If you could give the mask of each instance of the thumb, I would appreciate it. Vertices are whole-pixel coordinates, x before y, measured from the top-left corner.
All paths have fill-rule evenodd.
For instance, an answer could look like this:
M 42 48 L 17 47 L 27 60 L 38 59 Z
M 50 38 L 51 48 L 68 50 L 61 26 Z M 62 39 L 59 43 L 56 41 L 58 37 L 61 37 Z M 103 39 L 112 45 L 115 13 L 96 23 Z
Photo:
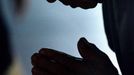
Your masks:
M 78 50 L 80 54 L 83 58 L 84 59 L 91 60 L 102 57 L 106 57 L 106 54 L 105 54 L 98 49 L 94 44 L 88 42 L 85 38 L 81 38 L 78 42 L 77 47 L 78 45 Z

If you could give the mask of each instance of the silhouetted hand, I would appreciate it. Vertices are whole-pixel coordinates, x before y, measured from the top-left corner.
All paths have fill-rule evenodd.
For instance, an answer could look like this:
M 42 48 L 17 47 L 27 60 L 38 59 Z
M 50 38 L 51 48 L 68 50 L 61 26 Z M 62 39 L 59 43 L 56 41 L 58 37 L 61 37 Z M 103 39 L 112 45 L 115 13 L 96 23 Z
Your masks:
M 73 8 L 80 7 L 84 9 L 93 8 L 99 3 L 102 3 L 102 0 L 58 0 L 61 2 L 65 5 L 69 5 Z M 52 3 L 56 1 L 57 0 L 46 0 L 51 3 Z
M 60 52 L 50 49 L 44 48 L 39 51 L 39 53 L 37 53 L 33 54 L 32 58 L 32 66 L 33 64 L 32 73 L 34 75 L 118 75 L 117 69 L 115 68 L 109 59 L 107 55 L 100 51 L 96 46 L 92 44 L 87 42 L 85 38 L 81 38 L 78 43 L 78 46 L 79 52 L 82 57 L 83 58 L 79 58 L 71 56 L 62 52 Z

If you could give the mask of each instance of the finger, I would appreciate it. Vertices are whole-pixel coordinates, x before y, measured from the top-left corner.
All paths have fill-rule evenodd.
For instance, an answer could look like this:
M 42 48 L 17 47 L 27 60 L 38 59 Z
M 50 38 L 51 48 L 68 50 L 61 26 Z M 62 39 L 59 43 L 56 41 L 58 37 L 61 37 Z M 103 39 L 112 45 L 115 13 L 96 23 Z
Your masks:
M 52 74 L 44 70 L 42 70 L 36 67 L 33 67 L 32 70 L 32 75 L 52 75 Z
M 37 60 L 38 62 L 37 57 L 39 54 L 38 53 L 34 53 L 31 57 L 31 62 L 34 67 L 34 65 Z
M 73 0 L 58 0 L 61 2 L 65 5 L 69 5 L 73 8 L 79 7 L 77 6 L 79 1 Z
M 61 2 L 65 5 L 70 5 L 70 0 L 58 0 Z
M 73 9 L 74 8 L 78 7 L 79 1 L 77 0 L 70 0 L 70 5 Z
M 79 52 L 83 58 L 87 61 L 90 61 L 86 63 L 88 63 L 90 67 L 93 66 L 94 66 L 93 70 L 97 69 L 96 70 L 96 71 L 99 70 L 98 73 L 99 71 L 104 75 L 110 74 L 109 73 L 114 75 L 118 75 L 117 69 L 115 68 L 110 60 L 107 55 L 98 49 L 95 45 L 88 42 L 85 38 L 81 38 L 78 43 L 78 46 Z M 96 65 L 96 69 L 95 67 Z
M 80 1 L 79 5 L 81 8 L 86 9 L 93 8 L 97 6 L 97 2 L 95 2 L 87 0 L 84 0 Z
M 53 3 L 57 0 L 46 0 L 50 3 Z
M 69 5 L 73 8 L 77 8 L 77 6 L 73 5 Z
M 34 54 L 34 56 L 32 56 L 32 64 L 36 67 L 37 67 L 50 71 L 50 72 L 55 74 L 58 75 L 72 75 L 72 73 L 63 65 L 57 63 L 53 60 L 54 61 L 50 60 L 49 60 L 45 57 L 40 54 Z
M 85 38 L 81 38 L 78 42 L 78 48 L 79 52 L 84 59 L 91 60 L 98 59 L 99 60 L 100 59 L 101 60 L 109 58 L 108 57 L 106 54 L 101 51 L 93 44 L 88 42 Z
M 57 63 L 62 64 L 66 66 L 68 67 L 66 68 L 68 68 L 75 71 L 80 71 L 84 68 L 85 68 L 86 65 L 83 64 L 82 59 L 73 57 L 74 56 L 71 56 L 62 52 L 57 51 L 50 49 L 45 48 L 41 49 L 39 53 L 44 55 L 50 58 L 51 59 L 55 60 Z M 78 69 L 78 67 L 79 67 L 79 68 Z

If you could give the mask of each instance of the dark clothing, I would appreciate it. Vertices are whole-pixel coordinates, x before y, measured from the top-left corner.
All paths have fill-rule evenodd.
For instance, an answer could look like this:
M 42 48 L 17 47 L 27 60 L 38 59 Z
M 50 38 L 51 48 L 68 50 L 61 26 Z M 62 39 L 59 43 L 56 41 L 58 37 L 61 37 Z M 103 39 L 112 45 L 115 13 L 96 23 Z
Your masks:
M 104 0 L 103 3 L 103 9 L 104 21 L 105 29 L 108 40 L 109 45 L 112 50 L 116 53 L 118 62 L 119 62 L 119 65 L 121 69 L 123 75 L 134 75 L 134 19 L 133 21 L 134 15 L 134 0 Z
M 5 21 L 3 16 L 2 13 L 2 7 L 0 2 L 0 75 L 4 75 L 5 72 L 11 63 L 11 50 L 10 52 L 11 49 L 9 43 L 9 35 L 6 25 L 7 27 L 6 21 Z

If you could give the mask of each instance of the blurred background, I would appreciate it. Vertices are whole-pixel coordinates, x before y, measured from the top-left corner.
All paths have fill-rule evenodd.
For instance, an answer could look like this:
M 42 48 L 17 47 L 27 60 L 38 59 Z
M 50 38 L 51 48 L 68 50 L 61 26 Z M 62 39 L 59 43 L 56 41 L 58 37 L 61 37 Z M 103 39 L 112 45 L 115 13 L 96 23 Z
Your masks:
M 25 12 L 24 13 L 23 11 L 21 15 L 14 14 L 12 3 L 12 1 L 7 0 L 3 0 L 2 3 L 4 15 L 8 24 L 9 32 L 10 30 L 11 45 L 13 53 L 13 62 L 8 71 L 7 70 L 7 75 L 32 75 L 31 72 L 32 65 L 31 64 L 31 55 L 36 52 L 38 52 L 39 49 L 47 47 L 47 48 L 51 48 L 57 50 L 70 54 L 77 57 L 81 57 L 80 56 L 77 50 L 77 43 L 79 39 L 79 38 L 84 37 L 90 42 L 96 44 L 98 48 L 99 48 L 109 56 L 115 66 L 119 69 L 116 59 L 115 54 L 110 50 L 108 46 L 104 29 L 103 24 L 102 5 L 98 4 L 96 8 L 92 9 L 85 10 L 80 8 L 72 9 L 72 8 L 68 6 L 64 6 L 63 4 L 58 1 L 55 3 L 50 4 L 45 0 L 29 0 L 26 4 L 27 8 L 25 8 Z

